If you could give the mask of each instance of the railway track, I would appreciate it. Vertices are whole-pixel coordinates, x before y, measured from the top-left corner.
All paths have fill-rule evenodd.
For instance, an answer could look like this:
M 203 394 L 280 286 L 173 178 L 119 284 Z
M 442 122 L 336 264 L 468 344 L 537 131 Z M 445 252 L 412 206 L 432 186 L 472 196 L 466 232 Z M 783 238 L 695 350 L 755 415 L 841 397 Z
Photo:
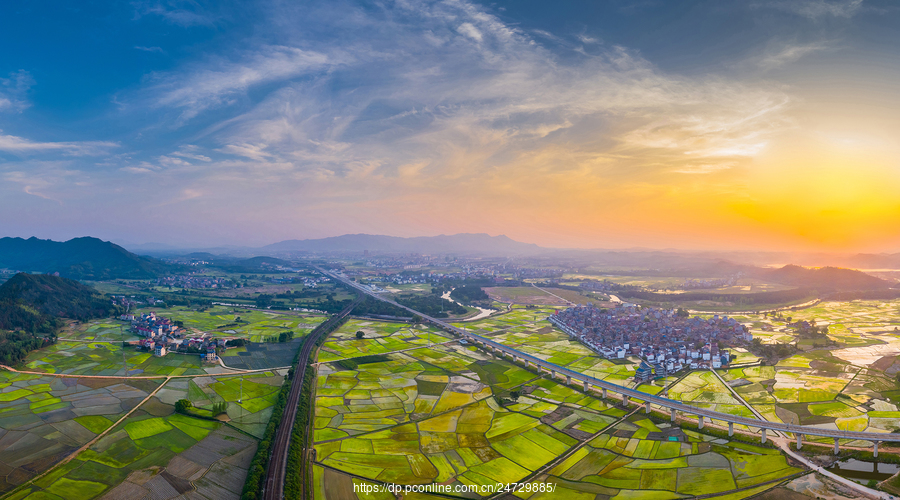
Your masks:
M 276 432 L 274 445 L 268 463 L 263 494 L 264 500 L 282 500 L 284 496 L 284 486 L 288 454 L 290 447 L 291 437 L 297 414 L 306 371 L 310 355 L 320 337 L 330 332 L 333 326 L 343 320 L 366 295 L 361 294 L 343 310 L 318 326 L 305 339 L 299 355 L 285 409 L 285 413 Z M 305 498 L 305 484 L 301 481 L 301 498 Z

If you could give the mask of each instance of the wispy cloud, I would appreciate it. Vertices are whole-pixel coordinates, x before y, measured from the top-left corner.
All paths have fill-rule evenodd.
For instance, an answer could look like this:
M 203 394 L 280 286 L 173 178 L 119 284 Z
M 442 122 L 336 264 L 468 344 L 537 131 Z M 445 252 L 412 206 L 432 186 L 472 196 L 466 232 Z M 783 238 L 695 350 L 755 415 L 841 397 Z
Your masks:
M 156 104 L 160 106 L 177 108 L 182 110 L 180 121 L 188 120 L 208 108 L 230 103 L 240 95 L 254 86 L 269 82 L 281 81 L 308 73 L 322 70 L 329 66 L 338 62 L 323 53 L 284 46 L 266 46 L 245 55 L 235 62 L 218 60 L 203 63 L 202 67 L 189 70 L 185 73 L 160 76 L 160 80 L 150 92 L 157 95 Z
M 863 0 L 780 0 L 765 4 L 767 5 L 782 10 L 794 13 L 808 18 L 814 20 L 830 17 L 839 18 L 850 18 L 860 11 L 863 4 Z
M 118 147 L 118 143 L 104 141 L 60 142 L 38 142 L 29 140 L 21 137 L 10 135 L 3 135 L 0 132 L 0 151 L 18 154 L 30 154 L 48 152 L 59 152 L 66 155 L 77 156 L 87 156 L 102 155 L 108 153 L 110 149 Z
M 20 112 L 29 107 L 30 103 L 27 99 L 26 95 L 29 90 L 35 83 L 29 72 L 22 70 L 10 74 L 8 78 L 0 78 L 0 112 Z
M 580 161 L 547 158 L 540 176 L 555 169 L 587 169 L 599 175 L 616 163 L 619 176 L 627 176 L 630 169 L 645 164 L 669 173 L 691 158 L 695 165 L 731 165 L 761 153 L 776 133 L 792 125 L 785 115 L 792 99 L 774 84 L 750 85 L 715 77 L 683 77 L 663 72 L 636 53 L 621 47 L 608 48 L 596 55 L 563 60 L 520 29 L 505 24 L 482 8 L 468 3 L 406 2 L 378 17 L 390 19 L 360 47 L 351 35 L 370 21 L 357 17 L 339 28 L 336 37 L 348 41 L 337 49 L 345 56 L 344 63 L 294 79 L 287 70 L 278 75 L 284 82 L 251 110 L 218 125 L 211 135 L 224 145 L 218 151 L 264 163 L 293 164 L 293 177 L 324 180 L 349 179 L 362 183 L 402 176 L 405 182 L 437 186 L 466 179 L 493 183 L 497 172 L 513 173 L 524 159 L 556 144 L 564 144 Z M 264 48 L 250 60 L 265 59 L 271 48 Z M 586 131 L 604 127 L 603 139 Z M 311 39 L 301 42 L 322 54 Z M 783 61 L 801 55 L 797 52 L 780 56 Z M 227 90 L 239 85 L 222 85 Z
M 146 52 L 157 53 L 165 54 L 165 52 L 161 47 L 155 46 L 149 46 L 151 47 L 143 46 L 134 46 L 134 49 Z
M 795 62 L 809 54 L 827 49 L 829 44 L 825 42 L 814 42 L 805 44 L 789 44 L 782 46 L 776 50 L 770 51 L 754 59 L 756 66 L 763 70 L 770 70 L 784 66 Z
M 189 0 L 167 0 L 165 1 L 139 1 L 131 3 L 135 9 L 135 13 L 138 18 L 145 15 L 153 15 L 158 16 L 172 24 L 184 27 L 199 26 L 213 26 L 218 18 L 197 1 Z
M 63 196 L 62 189 L 83 183 L 83 172 L 69 168 L 68 163 L 56 161 L 36 161 L 16 164 L 12 165 L 5 171 L 0 172 L 0 178 L 10 185 L 18 185 L 23 193 L 63 205 Z

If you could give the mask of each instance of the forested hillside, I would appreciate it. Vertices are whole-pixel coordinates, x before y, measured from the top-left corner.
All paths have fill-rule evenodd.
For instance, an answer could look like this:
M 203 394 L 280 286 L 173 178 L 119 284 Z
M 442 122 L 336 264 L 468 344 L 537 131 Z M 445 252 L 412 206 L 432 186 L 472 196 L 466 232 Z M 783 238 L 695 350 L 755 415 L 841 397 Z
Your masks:
M 7 364 L 20 361 L 32 350 L 55 341 L 56 330 L 63 324 L 63 319 L 73 319 L 82 320 L 114 314 L 117 310 L 112 304 L 93 289 L 70 279 L 48 275 L 36 275 L 19 273 L 0 286 L 0 362 Z

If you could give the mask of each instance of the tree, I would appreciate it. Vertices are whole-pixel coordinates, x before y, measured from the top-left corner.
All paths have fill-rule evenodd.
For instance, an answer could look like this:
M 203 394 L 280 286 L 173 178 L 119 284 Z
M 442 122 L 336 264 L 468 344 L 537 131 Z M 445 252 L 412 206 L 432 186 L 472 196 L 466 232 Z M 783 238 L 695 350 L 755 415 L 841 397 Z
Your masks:
M 188 413 L 193 407 L 192 402 L 186 399 L 181 399 L 176 402 L 175 407 L 176 412 L 181 413 Z
M 365 335 L 363 331 L 357 331 L 356 334 L 355 333 L 357 339 L 363 339 Z

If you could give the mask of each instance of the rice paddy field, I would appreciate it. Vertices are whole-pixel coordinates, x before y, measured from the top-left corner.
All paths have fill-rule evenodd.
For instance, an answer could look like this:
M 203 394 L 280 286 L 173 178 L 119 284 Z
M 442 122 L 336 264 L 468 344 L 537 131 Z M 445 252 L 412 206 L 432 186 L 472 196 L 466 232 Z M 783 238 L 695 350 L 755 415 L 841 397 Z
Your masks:
M 0 372 L 0 494 L 18 500 L 178 498 L 199 494 L 207 498 L 238 498 L 258 439 L 262 437 L 287 369 L 273 369 L 240 374 L 218 365 L 201 364 L 199 356 L 175 354 L 160 357 L 121 346 L 122 334 L 117 322 L 106 320 L 73 325 L 66 333 L 80 336 L 80 340 L 61 340 L 57 344 L 31 352 L 18 369 L 37 373 Z M 255 345 L 232 350 L 241 361 L 284 367 L 290 363 L 301 341 Z M 215 422 L 174 413 L 174 404 L 183 398 L 191 401 L 196 408 L 211 410 L 216 403 L 226 403 L 226 413 Z M 59 463 L 102 434 L 98 441 L 63 465 Z M 115 424 L 133 410 L 123 422 Z
M 853 301 L 849 302 L 824 302 L 806 309 L 781 312 L 785 319 L 790 316 L 792 321 L 805 320 L 828 326 L 828 336 L 833 344 L 827 348 L 814 346 L 797 338 L 793 331 L 785 327 L 786 320 L 750 316 L 736 318 L 754 325 L 753 333 L 766 343 L 795 342 L 802 351 L 771 366 L 739 368 L 720 372 L 727 381 L 736 381 L 741 385 L 734 389 L 749 403 L 771 420 L 820 426 L 831 429 L 874 432 L 890 432 L 900 428 L 900 412 L 897 405 L 900 398 L 897 376 L 900 371 L 900 338 L 894 331 L 900 324 L 900 301 Z M 848 442 L 843 444 L 869 446 L 866 442 Z
M 763 485 L 775 486 L 779 481 L 803 471 L 788 465 L 781 451 L 734 442 L 672 427 L 667 424 L 657 424 L 646 418 L 635 416 L 596 437 L 536 480 L 554 482 L 573 498 L 592 498 L 596 495 L 604 495 L 608 498 L 640 498 L 669 499 L 706 495 L 724 494 L 734 490 Z M 534 495 L 525 498 L 551 498 Z
M 340 492 L 352 491 L 353 479 L 347 473 L 376 481 L 409 484 L 457 482 L 465 484 L 485 484 L 523 479 L 578 442 L 614 422 L 624 411 L 549 380 L 539 379 L 535 375 L 505 361 L 495 360 L 471 347 L 450 344 L 392 354 L 359 358 L 355 369 L 345 369 L 340 362 L 319 364 L 315 417 L 316 462 L 322 467 L 316 478 L 319 483 L 318 498 L 344 498 Z M 503 408 L 494 396 L 515 389 L 523 394 Z
M 171 407 L 164 406 L 138 411 L 78 456 L 10 497 L 14 499 L 81 499 L 102 498 L 106 500 L 137 498 L 172 499 L 195 490 L 204 498 L 235 498 L 239 496 L 257 441 L 220 423 L 170 413 Z
M 617 424 L 627 411 L 552 380 L 542 377 L 468 347 L 451 344 L 384 355 L 360 357 L 355 369 L 347 369 L 338 362 L 319 364 L 315 412 L 315 464 L 312 471 L 316 499 L 380 498 L 354 493 L 354 484 L 444 484 L 487 485 L 528 480 L 556 483 L 558 489 L 552 496 L 518 495 L 522 498 L 560 498 L 560 494 L 581 498 L 609 497 L 624 498 L 675 498 L 724 492 L 768 483 L 800 471 L 789 467 L 778 451 L 721 440 L 660 425 L 638 416 Z M 514 389 L 521 393 L 517 400 L 501 405 L 499 399 Z
M 132 311 L 137 315 L 153 311 L 158 315 L 182 322 L 187 329 L 219 336 L 240 337 L 255 342 L 263 342 L 267 337 L 276 336 L 283 332 L 293 331 L 295 338 L 304 336 L 327 318 L 323 315 L 292 313 L 290 314 L 267 310 L 245 309 L 222 306 L 215 306 L 202 312 L 179 306 L 166 309 L 149 308 Z
M 200 375 L 222 371 L 222 367 L 202 364 L 199 355 L 171 354 L 164 357 L 155 357 L 150 352 L 140 351 L 133 347 L 123 348 L 120 343 L 98 342 L 78 342 L 60 341 L 55 344 L 29 353 L 25 360 L 23 370 L 42 372 L 50 374 L 118 376 L 155 376 Z
M 7 492 L 44 472 L 102 433 L 106 434 L 69 462 L 59 466 L 9 497 L 15 499 L 71 499 L 175 498 L 194 490 L 208 498 L 237 498 L 240 494 L 250 461 L 267 424 L 286 371 L 273 371 L 238 375 L 206 375 L 154 380 L 114 378 L 105 379 L 30 375 L 1 372 L 0 409 L 0 469 L 4 474 L 0 493 Z M 227 410 L 216 422 L 174 413 L 174 404 L 180 399 L 189 399 L 196 408 L 211 409 L 215 403 L 225 402 Z M 153 397 L 147 397 L 165 381 Z M 116 425 L 132 408 L 132 414 Z
M 84 322 L 71 322 L 58 334 L 59 338 L 63 339 L 102 342 L 116 342 L 136 340 L 139 338 L 130 332 L 130 325 L 128 323 L 107 318 L 108 319 L 97 319 Z
M 313 469 L 315 499 L 378 498 L 354 493 L 354 484 L 446 484 L 485 485 L 530 480 L 555 482 L 559 489 L 553 496 L 518 495 L 522 498 L 559 498 L 560 492 L 576 498 L 614 497 L 619 498 L 674 498 L 719 493 L 765 484 L 800 471 L 788 466 L 780 452 L 689 433 L 639 417 L 618 423 L 628 413 L 610 403 L 482 352 L 454 342 L 411 349 L 402 341 L 404 327 L 387 323 L 367 322 L 372 335 L 398 343 L 388 352 L 372 339 L 356 344 L 354 333 L 361 324 L 347 325 L 325 344 L 336 352 L 320 351 L 314 420 L 315 462 Z M 558 359 L 559 364 L 571 365 L 590 354 L 558 333 L 532 323 L 548 311 L 520 310 L 469 325 L 508 343 L 516 342 L 548 357 L 575 352 L 573 359 Z M 736 400 L 715 397 L 717 378 L 698 375 L 679 384 L 682 392 L 712 405 L 741 407 Z M 519 394 L 515 401 L 508 399 L 511 390 Z
M 60 378 L 0 371 L 0 465 L 0 495 L 42 472 L 101 433 L 138 404 L 163 381 L 141 380 L 126 381 L 110 379 Z
M 412 326 L 405 323 L 393 323 L 354 319 L 347 322 L 331 334 L 320 350 L 318 361 L 325 362 L 375 355 L 438 344 L 450 341 L 451 337 L 436 328 L 420 325 Z M 363 332 L 364 338 L 356 339 L 357 332 Z
M 555 310 L 548 308 L 538 309 L 514 309 L 508 313 L 478 321 L 458 325 L 476 333 L 547 361 L 591 376 L 603 380 L 618 384 L 630 384 L 637 364 L 629 360 L 618 360 L 614 362 L 601 357 L 579 342 L 571 339 L 564 333 L 555 327 L 546 319 Z

